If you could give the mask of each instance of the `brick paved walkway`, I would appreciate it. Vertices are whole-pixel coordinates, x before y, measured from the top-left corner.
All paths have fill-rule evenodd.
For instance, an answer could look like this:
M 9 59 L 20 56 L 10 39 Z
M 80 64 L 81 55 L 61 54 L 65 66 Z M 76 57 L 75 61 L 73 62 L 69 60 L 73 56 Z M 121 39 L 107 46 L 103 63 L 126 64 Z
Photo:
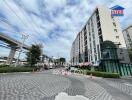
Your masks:
M 132 100 L 132 88 L 131 84 L 126 84 L 116 80 L 105 79 L 99 78 L 89 79 L 91 78 L 81 75 L 72 75 L 74 74 L 66 75 L 61 75 L 59 71 L 57 70 L 49 70 L 51 71 L 47 71 L 38 73 L 21 73 L 0 75 L 0 100 L 54 100 L 55 96 L 59 93 L 61 92 L 65 92 L 69 94 L 70 95 L 82 95 L 90 99 L 91 100 Z M 59 74 L 58 74 L 55 72 L 59 72 Z

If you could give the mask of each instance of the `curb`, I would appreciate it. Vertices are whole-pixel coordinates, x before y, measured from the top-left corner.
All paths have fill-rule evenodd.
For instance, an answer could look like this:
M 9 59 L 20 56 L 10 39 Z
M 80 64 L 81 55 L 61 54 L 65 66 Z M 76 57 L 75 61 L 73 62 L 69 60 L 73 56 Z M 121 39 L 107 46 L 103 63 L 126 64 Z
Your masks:
M 13 72 L 11 73 L 0 73 L 0 75 L 8 75 L 21 74 L 28 74 L 33 72 Z

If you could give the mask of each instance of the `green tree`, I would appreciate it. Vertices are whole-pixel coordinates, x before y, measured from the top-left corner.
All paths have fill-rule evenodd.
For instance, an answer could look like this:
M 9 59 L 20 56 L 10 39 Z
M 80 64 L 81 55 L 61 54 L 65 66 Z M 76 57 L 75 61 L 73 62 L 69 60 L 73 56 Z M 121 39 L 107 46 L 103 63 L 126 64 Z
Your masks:
M 108 40 L 104 41 L 101 45 L 102 56 L 103 58 L 112 59 L 117 59 L 118 58 L 117 53 L 117 48 L 115 44 L 114 43 L 114 42 Z
M 66 59 L 62 57 L 60 59 L 60 63 L 63 65 L 66 61 Z
M 26 56 L 27 54 L 27 61 L 30 66 L 35 66 L 35 64 L 38 64 L 36 63 L 40 61 L 41 49 L 41 48 L 40 44 L 33 44 L 29 50 L 29 52 L 27 52 Z
M 107 48 L 116 48 L 116 45 L 111 41 L 108 40 L 104 41 L 101 45 L 101 49 L 103 50 Z
M 55 61 L 55 65 L 59 65 L 60 63 L 60 59 L 55 59 L 54 63 Z

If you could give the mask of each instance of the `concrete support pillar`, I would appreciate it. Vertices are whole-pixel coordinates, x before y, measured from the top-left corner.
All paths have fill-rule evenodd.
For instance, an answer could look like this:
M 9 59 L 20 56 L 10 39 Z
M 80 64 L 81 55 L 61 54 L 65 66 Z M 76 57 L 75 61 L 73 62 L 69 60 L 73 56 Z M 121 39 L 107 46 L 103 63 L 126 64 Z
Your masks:
M 9 64 L 11 64 L 14 57 L 15 56 L 16 48 L 11 48 L 8 58 L 6 63 Z

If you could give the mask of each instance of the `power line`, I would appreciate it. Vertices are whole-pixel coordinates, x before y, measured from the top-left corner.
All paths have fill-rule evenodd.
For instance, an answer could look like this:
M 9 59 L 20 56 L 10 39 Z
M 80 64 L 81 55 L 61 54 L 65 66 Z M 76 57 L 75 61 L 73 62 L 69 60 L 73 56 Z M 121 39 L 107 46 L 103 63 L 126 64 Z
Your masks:
M 0 44 L 6 45 L 8 44 L 0 40 Z
M 0 44 L 0 48 L 1 47 L 8 49 L 11 49 L 11 47 L 16 47 L 14 46 L 9 46 L 9 47 L 6 45 Z M 26 51 L 22 51 L 22 53 L 28 53 Z M 15 50 L 18 51 L 18 49 Z
M 13 29 L 13 27 L 11 27 L 12 25 L 6 19 L 0 19 L 0 22 L 3 22 L 3 24 L 5 24 L 7 29 L 5 29 L 10 31 L 14 33 L 21 34 L 13 30 L 12 30 Z M 12 28 L 12 29 L 11 28 Z M 11 30 L 10 30 L 11 29 Z
M 6 0 L 5 1 L 5 3 L 12 12 L 20 19 L 23 24 L 27 26 L 29 26 L 25 24 L 27 23 L 23 22 L 23 21 L 12 8 L 6 1 Z M 40 34 L 37 29 L 37 25 L 38 26 L 34 20 L 32 20 L 32 21 L 34 25 L 32 25 L 31 29 L 33 26 L 33 29 L 36 33 L 40 35 Z M 18 9 L 22 11 L 21 12 L 27 20 L 27 22 L 29 18 L 27 19 L 28 18 L 24 15 L 26 14 L 22 12 L 24 11 L 20 8 Z M 24 8 L 22 9 L 26 9 L 22 6 L 20 6 Z M 31 24 L 30 25 L 31 27 Z M 34 34 L 33 33 L 33 35 L 34 35 Z M 35 35 L 36 35 L 36 34 L 35 33 Z
M 32 25 L 34 30 L 40 35 L 41 35 L 37 29 L 38 26 L 36 22 L 32 19 L 32 21 L 34 25 Z M 21 8 L 18 9 L 21 10 L 22 14 L 24 15 L 27 20 L 27 22 L 29 18 L 27 17 Z M 26 8 L 24 6 L 20 6 L 24 9 Z M 30 16 L 29 13 L 28 15 Z M 39 41 L 41 42 L 40 39 Z M 39 27 L 40 29 L 40 26 Z
M 5 3 L 8 7 L 19 19 L 24 25 L 28 27 L 24 21 L 18 16 L 14 10 L 15 9 L 11 9 L 13 8 L 8 4 L 6 0 L 4 0 Z
M 26 23 L 19 17 L 16 12 L 12 9 L 12 7 L 7 3 L 7 1 L 5 0 L 4 1 L 6 5 L 8 6 L 9 9 L 11 10 L 20 20 L 25 25 L 28 26 Z M 33 26 L 34 31 L 36 31 L 39 34 L 38 30 L 37 30 L 37 26 L 38 26 L 34 20 L 31 21 L 33 22 L 34 25 L 32 25 Z M 19 8 L 19 10 L 21 10 L 22 13 L 25 16 L 25 18 L 28 18 L 25 16 L 25 13 L 23 13 L 23 11 Z M 21 7 L 23 7 L 25 9 L 22 5 Z M 34 26 L 35 25 L 35 26 Z
M 18 16 L 18 14 L 13 10 L 15 9 L 11 9 L 13 8 L 8 4 L 6 0 L 4 0 L 5 3 L 8 7 L 16 16 L 16 17 L 20 18 L 19 19 L 23 24 L 24 25 L 28 27 L 30 27 L 21 19 L 22 18 Z M 33 26 L 33 30 L 39 34 L 40 36 L 40 34 L 37 29 L 37 25 L 38 26 L 34 20 L 32 20 L 32 21 L 34 25 L 31 26 Z M 22 14 L 26 17 L 24 18 L 28 18 L 25 16 L 25 12 L 24 14 L 23 12 L 19 7 L 19 10 L 21 10 Z M 25 9 L 23 6 L 22 7 Z
M 2 46 L 0 43 L 0 47 L 2 47 L 10 49 L 10 47 L 6 46 L 2 44 Z
M 34 20 L 31 21 L 33 22 L 34 25 L 32 25 L 34 28 L 33 28 L 39 34 L 38 30 L 37 30 L 37 27 L 38 26 Z M 21 10 L 22 13 L 25 16 L 25 18 L 29 19 L 25 16 L 25 13 L 23 11 L 20 7 L 19 10 Z M 25 7 L 24 6 L 21 6 L 22 8 L 25 9 Z M 35 25 L 35 26 L 34 26 Z
M 0 21 L 5 23 L 9 25 L 11 24 L 5 19 L 0 19 Z

